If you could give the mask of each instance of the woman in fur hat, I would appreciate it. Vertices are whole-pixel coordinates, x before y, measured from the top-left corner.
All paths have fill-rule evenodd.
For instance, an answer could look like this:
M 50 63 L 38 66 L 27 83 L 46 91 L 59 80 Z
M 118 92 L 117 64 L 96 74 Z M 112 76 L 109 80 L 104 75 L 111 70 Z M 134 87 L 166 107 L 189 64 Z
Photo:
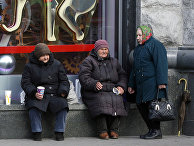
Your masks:
M 80 66 L 79 78 L 81 85 L 81 92 L 83 101 L 87 106 L 92 117 L 95 119 L 97 127 L 97 133 L 100 138 L 105 139 L 114 138 L 112 139 L 117 139 L 118 137 L 120 118 L 122 116 L 127 116 L 127 113 L 124 106 L 122 94 L 127 90 L 127 77 L 125 72 L 122 68 L 117 59 L 110 57 L 109 50 L 109 46 L 107 40 L 99 40 L 95 42 L 95 47 L 90 53 L 90 54 L 83 62 Z M 113 93 L 113 88 L 117 88 L 115 89 L 118 90 L 118 94 Z
M 62 64 L 58 60 L 54 59 L 53 55 L 46 44 L 40 43 L 35 46 L 35 50 L 31 53 L 30 58 L 30 62 L 26 64 L 23 72 L 21 81 L 21 85 L 26 94 L 25 103 L 26 106 L 29 111 L 29 116 L 34 140 L 39 141 L 41 140 L 42 127 L 41 122 L 41 116 L 43 112 L 50 111 L 56 115 L 55 130 L 56 140 L 61 141 L 59 140 L 64 140 L 65 121 L 68 110 L 69 110 L 66 98 L 69 92 L 69 82 L 66 73 Z M 37 92 L 37 86 L 44 86 L 45 90 L 43 95 Z M 49 122 L 51 121 L 46 121 Z

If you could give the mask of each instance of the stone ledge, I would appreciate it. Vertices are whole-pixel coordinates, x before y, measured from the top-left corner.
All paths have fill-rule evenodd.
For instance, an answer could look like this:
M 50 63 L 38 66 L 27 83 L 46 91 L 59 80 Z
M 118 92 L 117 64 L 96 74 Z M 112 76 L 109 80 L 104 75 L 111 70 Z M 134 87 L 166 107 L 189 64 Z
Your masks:
M 31 132 L 30 123 L 27 110 L 26 109 L 24 105 L 14 105 L 14 104 L 9 106 L 5 105 L 0 105 L 0 129 L 1 127 L 0 134 L 0 139 L 11 139 L 30 138 L 31 136 Z M 76 104 L 74 105 L 70 105 L 70 110 L 67 116 L 66 123 L 65 137 L 85 137 L 96 136 L 95 121 L 96 120 L 92 119 L 88 112 L 86 107 L 82 104 Z M 126 117 L 122 117 L 121 120 L 120 128 L 120 132 L 119 132 L 121 136 L 134 136 L 145 133 L 147 129 L 137 109 L 133 107 L 133 109 L 129 108 L 128 111 L 128 116 Z M 42 115 L 42 122 L 43 132 L 42 136 L 45 138 L 53 137 L 54 136 L 54 132 L 55 116 L 47 112 Z M 178 122 L 175 121 L 171 121 L 173 122 L 166 122 L 162 123 L 162 126 L 163 134 L 167 135 L 169 134 L 173 135 L 177 133 L 174 125 Z M 135 106 L 135 104 L 131 105 Z
M 3 104 L 3 106 L 1 103 L 0 107 L 0 111 L 25 111 L 26 109 L 25 105 L 16 104 L 8 105 Z M 69 105 L 69 106 L 70 111 L 74 111 L 81 110 L 79 111 L 86 110 L 87 110 L 87 107 L 83 104 L 71 104 L 73 105 Z M 135 109 L 137 108 L 136 105 L 137 104 L 131 103 L 133 104 L 129 104 L 129 109 Z
M 0 105 L 0 111 L 25 111 L 26 109 L 25 105 L 13 104 L 11 105 Z M 72 111 L 81 110 L 87 110 L 87 107 L 83 104 L 71 104 L 73 105 L 69 105 L 69 109 Z

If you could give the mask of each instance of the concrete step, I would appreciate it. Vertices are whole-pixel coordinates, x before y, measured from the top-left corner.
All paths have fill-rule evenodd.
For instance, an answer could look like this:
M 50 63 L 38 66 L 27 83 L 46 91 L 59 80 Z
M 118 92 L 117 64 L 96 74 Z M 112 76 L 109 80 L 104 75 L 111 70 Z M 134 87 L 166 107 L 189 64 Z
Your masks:
M 9 106 L 5 105 L 0 105 L 0 139 L 14 139 L 31 138 L 31 132 L 30 123 L 28 115 L 28 111 L 26 109 L 24 105 L 13 104 Z M 95 121 L 91 119 L 87 109 L 83 104 L 75 104 L 70 106 L 70 110 L 67 117 L 66 122 L 66 126 L 65 137 L 91 137 L 96 136 Z M 120 136 L 136 136 L 147 132 L 146 126 L 143 121 L 135 105 L 133 104 L 129 104 L 128 113 L 128 117 L 121 117 L 120 130 Z M 42 120 L 43 132 L 43 138 L 49 138 L 54 136 L 54 117 L 50 112 L 43 114 Z M 176 135 L 177 133 L 177 120 L 173 121 L 165 122 L 162 123 L 162 131 L 164 135 Z

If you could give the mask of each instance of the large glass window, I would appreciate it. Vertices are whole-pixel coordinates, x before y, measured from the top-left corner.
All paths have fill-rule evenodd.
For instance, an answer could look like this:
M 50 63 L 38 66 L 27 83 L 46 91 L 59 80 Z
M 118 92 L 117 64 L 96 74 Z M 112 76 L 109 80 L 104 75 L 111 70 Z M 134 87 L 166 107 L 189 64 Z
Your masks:
M 24 65 L 28 62 L 29 54 L 34 48 L 37 43 L 42 42 L 48 44 L 56 59 L 60 60 L 64 65 L 67 70 L 67 74 L 77 74 L 79 70 L 78 66 L 84 58 L 88 55 L 89 51 L 93 48 L 93 45 L 87 45 L 92 44 L 98 39 L 103 38 L 103 30 L 107 29 L 103 16 L 105 12 L 103 12 L 103 6 L 105 2 L 102 0 L 1 0 L 0 7 L 0 24 L 1 22 L 0 29 L 1 29 L 0 36 L 0 68 L 2 68 L 0 74 L 21 74 L 23 69 Z M 5 54 L 11 59 L 15 59 L 11 65 L 5 66 L 6 61 Z M 16 67 L 12 70 L 8 70 L 12 67 Z
M 30 53 L 34 50 L 34 46 L 38 43 L 43 42 L 47 44 L 53 53 L 55 58 L 62 62 L 67 72 L 68 76 L 73 76 L 78 74 L 79 70 L 79 64 L 88 56 L 89 52 L 94 46 L 94 42 L 99 39 L 106 39 L 109 43 L 111 56 L 115 56 L 115 0 L 0 0 L 0 79 L 2 83 L 0 86 L 0 104 L 4 98 L 4 90 L 12 90 L 12 103 L 18 103 L 22 91 L 20 84 L 21 72 L 22 74 L 24 66 L 29 60 Z

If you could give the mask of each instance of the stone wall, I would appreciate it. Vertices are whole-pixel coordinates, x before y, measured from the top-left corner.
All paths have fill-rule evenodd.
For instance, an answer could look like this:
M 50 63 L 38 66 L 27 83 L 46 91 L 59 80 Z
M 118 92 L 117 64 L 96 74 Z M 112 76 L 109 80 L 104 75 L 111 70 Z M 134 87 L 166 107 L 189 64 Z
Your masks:
M 149 24 L 153 27 L 154 35 L 157 39 L 161 41 L 165 46 L 170 47 L 174 47 L 181 46 L 183 43 L 183 25 L 182 6 L 182 0 L 141 0 L 141 4 L 140 21 L 141 24 Z
M 194 45 L 194 0 L 183 0 L 183 10 L 182 8 L 183 16 L 183 23 L 184 21 L 183 25 L 184 23 L 183 28 L 184 32 L 183 37 L 183 45 L 189 46 Z

